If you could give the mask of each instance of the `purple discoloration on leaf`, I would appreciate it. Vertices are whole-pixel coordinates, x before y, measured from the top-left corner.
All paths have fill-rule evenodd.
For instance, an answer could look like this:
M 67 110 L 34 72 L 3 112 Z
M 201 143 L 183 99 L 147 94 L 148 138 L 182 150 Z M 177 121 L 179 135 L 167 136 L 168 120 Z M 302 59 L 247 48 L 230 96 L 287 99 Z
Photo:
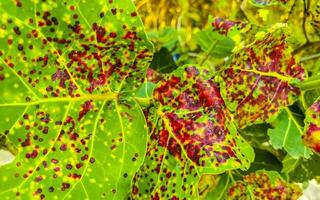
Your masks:
M 226 170 L 237 168 L 244 168 L 248 167 L 253 158 L 251 148 L 246 148 L 247 144 L 237 133 L 233 124 L 229 113 L 220 94 L 220 91 L 217 84 L 212 81 L 212 77 L 207 69 L 193 66 L 186 66 L 178 69 L 174 73 L 160 81 L 154 91 L 154 97 L 157 102 L 156 107 L 147 112 L 147 118 L 149 122 L 150 130 L 150 139 L 146 156 L 145 162 L 140 171 L 136 174 L 132 191 L 134 196 L 145 194 L 146 190 L 147 197 L 153 199 L 166 198 L 170 199 L 176 197 L 182 198 L 190 196 L 197 197 L 197 184 L 202 173 L 220 173 Z M 183 188 L 180 194 L 175 188 Z M 144 175 L 148 175 L 148 180 L 143 179 Z M 189 187 L 182 183 L 188 182 Z
M 222 80 L 220 85 L 223 97 L 229 109 L 235 113 L 235 118 L 240 129 L 251 124 L 260 123 L 274 119 L 282 108 L 292 104 L 296 98 L 300 93 L 300 89 L 294 84 L 305 79 L 305 71 L 295 60 L 293 56 L 286 40 L 286 36 L 280 28 L 274 28 L 267 32 L 254 41 L 248 41 L 249 44 L 235 52 L 229 65 L 224 67 L 221 76 Z
M 0 57 L 0 92 L 1 96 L 0 109 L 0 133 L 6 133 L 6 138 L 17 150 L 16 159 L 11 163 L 0 167 L 0 199 L 66 199 L 70 198 L 107 199 L 124 199 L 130 189 L 131 180 L 134 174 L 142 163 L 145 148 L 147 133 L 144 117 L 140 107 L 132 98 L 145 80 L 145 75 L 150 62 L 153 48 L 147 38 L 141 21 L 131 0 L 113 0 L 103 1 L 75 0 L 66 1 L 46 0 L 40 1 L 26 0 L 0 1 L 1 18 Z
M 247 24 L 239 21 L 230 21 L 223 18 L 217 17 L 217 19 L 216 17 L 212 23 L 212 25 L 215 31 L 216 29 L 220 34 L 227 35 L 233 28 L 237 29 L 241 29 L 245 27 L 246 25 Z

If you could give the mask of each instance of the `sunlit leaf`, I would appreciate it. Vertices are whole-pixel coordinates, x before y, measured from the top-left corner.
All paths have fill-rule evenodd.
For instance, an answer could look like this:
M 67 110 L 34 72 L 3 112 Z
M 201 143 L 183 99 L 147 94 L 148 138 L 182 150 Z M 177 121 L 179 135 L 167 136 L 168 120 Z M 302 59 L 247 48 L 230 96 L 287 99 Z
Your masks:
M 306 111 L 305 128 L 303 138 L 305 145 L 309 147 L 314 151 L 318 153 L 320 153 L 320 98 L 314 102 L 310 108 Z
M 244 169 L 248 168 L 253 159 L 253 151 L 249 144 L 242 139 L 233 124 L 231 116 L 225 106 L 218 87 L 212 80 L 210 73 L 207 69 L 194 66 L 185 66 L 178 69 L 168 77 L 159 82 L 154 92 L 154 98 L 156 102 L 155 108 L 151 109 L 148 115 L 148 118 L 151 124 L 150 138 L 144 164 L 134 178 L 134 185 L 132 189 L 133 196 L 146 199 L 153 198 L 175 199 L 176 198 L 197 198 L 198 194 L 198 190 L 197 186 L 201 175 L 205 173 L 218 174 L 228 170 L 240 168 Z
M 277 199 L 281 200 L 290 199 L 294 200 L 299 198 L 301 194 L 301 189 L 297 185 L 293 184 L 286 183 L 280 176 L 277 172 L 271 171 L 257 171 L 256 173 L 252 173 L 246 176 L 244 176 L 242 181 L 238 181 L 233 184 L 229 189 L 228 194 L 228 199 L 233 200 L 233 199 L 246 200 L 254 199 L 256 200 L 273 199 Z
M 17 151 L 15 161 L 0 168 L 0 199 L 70 199 L 122 199 L 128 194 L 133 175 L 142 163 L 146 147 L 147 131 L 143 113 L 133 97 L 144 82 L 146 71 L 151 59 L 152 46 L 148 41 L 144 32 L 144 28 L 131 0 L 88 1 L 84 0 L 57 1 L 53 0 L 40 1 L 34 0 L 0 1 L 1 24 L 0 49 L 0 118 L 0 132 L 6 135 L 6 139 Z

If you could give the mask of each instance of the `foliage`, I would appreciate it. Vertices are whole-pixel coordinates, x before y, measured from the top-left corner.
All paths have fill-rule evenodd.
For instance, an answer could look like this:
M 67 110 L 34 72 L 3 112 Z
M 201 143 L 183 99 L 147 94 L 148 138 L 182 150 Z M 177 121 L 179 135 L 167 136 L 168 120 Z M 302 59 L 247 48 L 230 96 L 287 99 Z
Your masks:
M 319 1 L 269 0 L 180 0 L 176 1 L 134 0 L 73 0 L 67 1 L 9 0 L 0 2 L 1 17 L 0 27 L 0 150 L 10 151 L 15 157 L 13 162 L 0 165 L 0 199 L 7 199 L 252 199 L 298 199 L 302 189 L 296 184 L 320 177 L 317 167 L 319 161 L 320 133 L 320 56 Z
M 212 80 L 209 70 L 194 66 L 185 66 L 179 68 L 157 84 L 154 90 L 154 98 L 157 103 L 155 105 L 156 109 L 150 109 L 148 115 L 148 120 L 151 124 L 149 133 L 150 137 L 148 144 L 147 152 L 144 163 L 135 178 L 133 187 L 134 195 L 146 199 L 168 198 L 166 199 L 179 198 L 197 197 L 197 184 L 202 173 L 218 174 L 228 170 L 239 168 L 246 169 L 253 160 L 253 150 L 238 134 L 235 127 L 232 122 L 230 114 L 226 108 L 221 97 L 218 87 Z M 148 177 L 147 181 L 144 177 Z
M 1 37 L 1 83 L 0 91 L 2 95 L 0 108 L 1 118 L 0 127 L 7 140 L 18 149 L 16 159 L 11 164 L 1 167 L 0 199 L 21 198 L 52 199 L 55 195 L 60 198 L 79 199 L 87 197 L 91 199 L 108 198 L 123 199 L 129 193 L 132 177 L 141 165 L 144 158 L 147 136 L 147 131 L 142 110 L 133 97 L 143 81 L 151 56 L 152 46 L 147 39 L 141 22 L 131 1 L 95 1 L 91 2 L 87 1 L 49 1 L 45 2 L 28 0 L 23 2 L 1 1 L 0 6 L 4 33 Z M 91 11 L 100 8 L 93 16 Z
M 286 199 L 297 199 L 301 194 L 300 188 L 296 185 L 290 185 L 285 182 L 280 176 L 277 172 L 271 171 L 265 172 L 267 171 L 256 171 L 258 172 L 247 175 L 243 177 L 243 181 L 238 181 L 233 184 L 229 189 L 228 194 L 228 199 L 239 199 L 243 200 L 250 199 L 281 199 L 279 200 Z
M 303 157 L 309 158 L 311 153 L 311 152 L 308 148 L 304 146 L 301 136 L 303 132 L 301 125 L 302 122 L 298 118 L 293 116 L 292 112 L 288 108 L 278 115 L 277 119 L 273 123 L 274 129 L 269 129 L 268 134 L 270 138 L 270 143 L 275 149 L 279 149 L 283 148 L 287 151 L 289 155 L 296 158 Z

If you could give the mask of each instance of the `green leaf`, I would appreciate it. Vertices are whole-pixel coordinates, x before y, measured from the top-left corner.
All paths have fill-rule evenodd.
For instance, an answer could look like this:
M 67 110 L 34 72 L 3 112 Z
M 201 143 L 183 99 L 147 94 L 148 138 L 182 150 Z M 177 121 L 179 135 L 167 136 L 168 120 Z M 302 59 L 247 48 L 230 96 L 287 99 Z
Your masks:
M 251 142 L 252 146 L 259 148 L 265 147 L 264 143 L 265 144 L 268 143 L 269 139 L 268 135 L 267 134 L 268 129 L 271 127 L 269 124 L 255 124 L 257 125 L 252 125 L 240 130 L 241 135 L 246 139 L 246 140 Z
M 254 124 L 273 121 L 279 113 L 283 107 L 293 104 L 297 97 L 300 93 L 300 89 L 296 86 L 296 83 L 305 79 L 305 72 L 303 68 L 297 64 L 291 52 L 291 49 L 287 41 L 287 37 L 283 29 L 280 25 L 276 25 L 266 30 L 262 30 L 254 36 L 254 41 L 247 40 L 243 45 L 235 48 L 233 57 L 229 63 L 222 67 L 221 80 L 221 93 L 225 101 L 228 108 L 234 113 L 239 129 Z M 214 26 L 220 28 L 220 31 L 227 32 L 231 30 L 235 26 L 240 26 L 239 23 L 220 20 L 220 22 L 215 22 Z M 248 38 L 254 33 L 247 32 Z
M 155 107 L 149 111 L 148 116 L 149 126 L 151 129 L 149 134 L 150 138 L 144 163 L 134 179 L 134 185 L 132 190 L 134 198 L 138 197 L 143 199 L 158 198 L 164 199 L 181 198 L 193 199 L 198 197 L 198 183 L 202 174 L 217 174 L 234 169 L 247 169 L 254 158 L 253 150 L 247 142 L 238 134 L 233 122 L 230 114 L 225 106 L 218 87 L 213 81 L 209 71 L 205 67 L 187 66 L 179 68 L 170 75 L 158 83 L 154 91 Z
M 270 142 L 272 146 L 276 149 L 284 149 L 291 156 L 295 158 L 303 157 L 308 158 L 310 157 L 312 153 L 309 149 L 304 146 L 301 136 L 303 133 L 302 127 L 303 125 L 302 119 L 295 117 L 291 111 L 287 108 L 279 114 L 276 120 L 272 123 L 274 128 L 268 130 L 268 134 L 270 138 Z
M 246 175 L 253 172 L 260 170 L 275 171 L 281 171 L 282 167 L 282 163 L 280 162 L 276 156 L 269 152 L 265 150 L 257 149 L 256 148 L 254 149 L 255 155 L 255 159 L 252 163 L 250 167 L 247 171 L 241 172 L 241 174 Z
M 151 60 L 151 53 L 153 49 L 144 32 L 144 28 L 131 0 L 90 1 L 82 0 L 59 1 L 53 0 L 40 1 L 34 0 L 0 1 L 0 9 L 2 26 L 0 40 L 0 118 L 0 132 L 6 134 L 6 143 L 17 149 L 15 160 L 11 163 L 0 167 L 0 199 L 85 199 L 123 199 L 128 195 L 132 178 L 142 163 L 146 149 L 147 133 L 145 118 L 141 109 L 133 97 L 144 81 L 147 68 Z
M 257 200 L 272 199 L 282 199 L 280 200 L 289 199 L 297 199 L 301 196 L 302 192 L 298 185 L 286 183 L 277 172 L 271 171 L 265 171 L 257 171 L 256 173 L 252 173 L 243 177 L 243 180 L 235 182 L 229 189 L 228 194 L 228 199 L 232 200 L 235 199 L 241 199 L 246 200 L 253 199 Z
M 313 90 L 309 90 L 304 93 L 304 97 L 306 105 L 306 106 L 310 107 L 317 99 L 320 95 L 320 89 L 317 89 Z
M 228 174 L 223 174 L 217 177 L 216 178 L 218 183 L 217 184 L 214 188 L 208 188 L 209 192 L 208 190 L 206 194 L 202 199 L 207 200 L 220 200 L 225 199 L 225 198 L 227 191 L 228 188 L 231 181 L 230 182 L 230 178 Z
M 282 162 L 283 162 L 283 167 L 282 172 L 287 173 L 289 176 L 291 181 L 298 182 L 302 183 L 313 179 L 318 176 L 320 176 L 319 165 L 320 159 L 319 155 L 315 154 L 308 159 L 295 159 L 290 156 L 286 156 Z
M 156 84 L 148 81 L 146 81 L 140 88 L 138 91 L 136 96 L 140 98 L 151 98 L 153 94 L 153 91 L 156 86 Z
M 205 52 L 210 56 L 219 58 L 223 58 L 231 55 L 232 51 L 234 47 L 234 42 L 229 38 L 225 36 L 223 36 L 216 32 L 212 32 L 211 30 L 204 30 L 197 33 L 196 38 L 195 38 L 198 44 L 204 52 Z
M 148 36 L 150 39 L 150 40 L 155 42 L 156 43 L 161 43 L 159 44 L 162 48 L 162 46 L 166 48 L 170 51 L 172 51 L 175 47 L 179 41 L 178 38 L 179 34 L 177 30 L 173 28 L 169 27 L 165 27 L 167 28 L 162 29 L 159 31 L 152 31 L 148 32 Z
M 23 199 L 35 193 L 37 197 L 43 195 L 49 198 L 56 195 L 62 198 L 81 198 L 85 197 L 98 199 L 112 197 L 121 199 L 128 193 L 131 178 L 142 162 L 146 143 L 146 133 L 144 117 L 137 104 L 132 100 L 121 103 L 110 101 L 97 100 L 92 103 L 92 109 L 79 122 L 77 119 L 83 102 L 79 101 L 67 103 L 63 102 L 45 103 L 27 106 L 25 111 L 18 123 L 11 128 L 8 139 L 18 147 L 19 153 L 14 162 L 1 168 L 2 178 L 0 188 L 0 197 L 13 198 L 18 196 Z
M 173 71 L 177 68 L 177 66 L 174 61 L 170 51 L 167 48 L 163 47 L 160 50 L 154 54 L 153 59 L 150 65 L 151 68 L 160 73 L 170 73 Z
M 320 153 L 320 96 L 311 106 L 306 112 L 305 125 L 305 131 L 304 129 L 303 139 L 306 146 L 310 148 L 315 152 Z
M 296 159 L 289 155 L 286 155 L 282 161 L 283 165 L 282 171 L 283 173 L 287 173 L 291 172 L 296 169 L 296 168 L 300 162 L 301 160 L 301 158 Z

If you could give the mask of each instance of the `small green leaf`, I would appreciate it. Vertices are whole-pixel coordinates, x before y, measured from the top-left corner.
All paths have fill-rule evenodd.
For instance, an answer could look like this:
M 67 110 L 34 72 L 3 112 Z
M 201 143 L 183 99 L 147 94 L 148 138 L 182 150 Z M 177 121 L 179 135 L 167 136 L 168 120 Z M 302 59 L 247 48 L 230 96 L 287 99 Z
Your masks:
M 284 149 L 291 156 L 295 158 L 303 157 L 308 158 L 310 157 L 312 153 L 309 149 L 304 146 L 301 136 L 303 133 L 303 124 L 302 119 L 295 117 L 289 109 L 285 109 L 287 110 L 282 111 L 277 118 L 272 124 L 274 128 L 268 130 L 268 134 L 270 138 L 270 142 L 272 146 L 276 149 Z

